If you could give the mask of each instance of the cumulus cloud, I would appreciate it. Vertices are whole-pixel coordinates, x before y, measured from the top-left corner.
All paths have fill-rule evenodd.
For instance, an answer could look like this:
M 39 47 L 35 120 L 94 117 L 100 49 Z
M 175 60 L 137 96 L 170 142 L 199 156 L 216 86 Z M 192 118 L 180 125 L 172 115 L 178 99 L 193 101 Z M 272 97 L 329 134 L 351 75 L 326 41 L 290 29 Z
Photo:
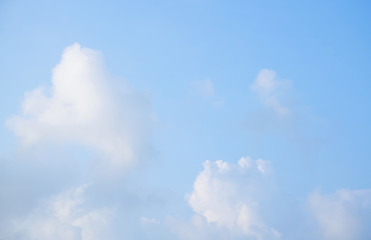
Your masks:
M 289 196 L 275 191 L 275 187 L 271 177 L 273 170 L 270 162 L 262 159 L 255 160 L 250 157 L 242 157 L 236 164 L 219 160 L 214 162 L 208 161 L 203 162 L 204 169 L 199 174 L 194 182 L 193 191 L 186 198 L 189 205 L 195 213 L 188 222 L 173 218 L 168 218 L 168 223 L 181 239 L 260 239 L 296 239 L 347 240 L 355 239 L 364 240 L 371 238 L 371 190 L 340 190 L 333 194 L 322 194 L 318 192 L 312 193 L 308 199 L 309 212 L 304 212 L 304 202 L 299 201 L 293 196 Z
M 59 239 L 78 240 L 113 239 L 110 228 L 110 222 L 113 215 L 113 210 L 108 208 L 89 208 L 84 195 L 86 189 L 89 185 L 83 185 L 59 194 L 41 203 L 40 206 L 31 213 L 21 218 L 13 220 L 13 236 L 17 236 L 23 239 L 36 239 L 40 240 Z
M 267 200 L 270 189 L 265 180 L 269 162 L 259 159 L 254 161 L 249 157 L 244 157 L 236 164 L 232 164 L 219 160 L 214 162 L 206 161 L 203 163 L 204 169 L 197 177 L 194 183 L 193 191 L 188 197 L 188 203 L 196 213 L 202 216 L 208 223 L 215 224 L 220 228 L 226 228 L 232 233 L 238 235 L 242 235 L 251 239 L 262 239 L 266 238 L 273 239 L 280 239 L 280 234 L 277 230 L 270 226 L 267 220 L 264 216 L 263 210 L 266 206 Z
M 267 69 L 262 69 L 259 73 L 255 81 L 251 86 L 251 90 L 257 93 L 261 102 L 265 105 L 273 110 L 280 116 L 285 116 L 290 113 L 290 109 L 283 105 L 280 98 L 289 86 L 290 88 L 290 83 L 287 81 L 281 81 L 277 80 L 275 71 Z
M 53 156 L 53 161 L 38 166 L 31 161 L 2 161 L 0 194 L 2 213 L 0 219 L 1 239 L 60 239 L 77 240 L 112 239 L 151 239 L 156 236 L 161 239 L 175 239 L 164 228 L 170 225 L 180 239 L 299 239 L 347 240 L 371 238 L 371 190 L 341 190 L 333 194 L 312 193 L 308 200 L 310 212 L 318 228 L 310 226 L 303 235 L 301 223 L 294 235 L 292 225 L 307 218 L 291 204 L 294 200 L 275 195 L 271 180 L 272 168 L 270 161 L 242 157 L 236 164 L 219 160 L 214 162 L 206 161 L 202 164 L 204 168 L 195 179 L 192 192 L 185 198 L 194 214 L 188 222 L 169 216 L 163 221 L 168 209 L 167 194 L 159 198 L 147 193 L 148 189 L 138 184 L 143 176 L 132 174 L 126 178 L 107 183 L 94 178 L 96 186 L 91 198 L 86 196 L 90 185 L 85 185 L 55 194 L 76 184 L 84 174 L 75 164 L 49 164 L 60 161 Z M 39 87 L 25 94 L 22 106 L 22 113 L 8 118 L 7 125 L 19 139 L 23 147 L 27 148 L 50 143 L 67 143 L 94 149 L 100 153 L 103 165 L 120 172 L 144 157 L 151 147 L 150 141 L 153 117 L 148 96 L 132 88 L 127 82 L 120 80 L 121 86 L 117 88 L 112 84 L 119 82 L 106 71 L 100 52 L 75 44 L 65 49 L 61 60 L 53 70 L 51 87 Z M 274 71 L 263 68 L 250 88 L 257 93 L 262 102 L 280 116 L 285 116 L 291 113 L 280 98 L 290 83 L 277 80 Z M 194 91 L 209 103 L 218 104 L 212 80 L 194 82 Z M 174 206 L 180 207 L 171 211 L 183 211 L 178 202 Z M 320 236 L 312 237 L 317 228 Z M 277 211 L 277 206 L 285 207 Z
M 354 239 L 365 240 L 371 238 L 371 189 L 367 189 L 365 190 L 340 190 L 333 194 L 322 194 L 318 192 L 312 193 L 309 198 L 309 206 L 314 218 L 318 225 L 323 239 L 328 240 L 350 240 Z
M 30 92 L 26 93 L 22 105 L 22 114 L 8 119 L 7 124 L 9 128 L 13 130 L 15 134 L 20 140 L 23 146 L 29 147 L 42 142 L 70 142 L 86 146 L 98 150 L 111 168 L 121 170 L 137 160 L 142 151 L 150 148 L 150 133 L 153 118 L 149 99 L 146 95 L 135 90 L 126 82 L 121 81 L 120 91 L 111 86 L 115 79 L 107 73 L 100 53 L 92 49 L 84 48 L 75 43 L 64 50 L 61 60 L 53 70 L 51 88 L 39 87 Z
M 142 187 L 142 168 L 129 168 L 136 163 L 143 163 L 152 152 L 151 145 L 151 133 L 155 118 L 151 109 L 151 104 L 148 94 L 136 90 L 125 80 L 114 77 L 108 73 L 100 52 L 74 44 L 65 49 L 61 59 L 52 72 L 50 87 L 39 87 L 25 94 L 22 104 L 22 112 L 9 118 L 6 124 L 14 133 L 21 145 L 17 154 L 1 161 L 0 202 L 3 210 L 0 219 L 0 239 L 63 239 L 72 240 L 81 239 L 85 240 L 104 239 L 145 239 L 150 230 L 156 232 L 159 224 L 158 218 L 162 213 L 158 206 L 165 208 L 162 199 L 154 199 L 148 185 Z M 93 182 L 92 186 L 84 185 L 77 188 L 72 187 L 84 182 Z M 157 218 L 142 218 L 142 225 L 139 218 L 148 214 Z M 121 173 L 130 169 L 129 173 L 122 177 Z M 41 155 L 36 149 L 42 149 Z

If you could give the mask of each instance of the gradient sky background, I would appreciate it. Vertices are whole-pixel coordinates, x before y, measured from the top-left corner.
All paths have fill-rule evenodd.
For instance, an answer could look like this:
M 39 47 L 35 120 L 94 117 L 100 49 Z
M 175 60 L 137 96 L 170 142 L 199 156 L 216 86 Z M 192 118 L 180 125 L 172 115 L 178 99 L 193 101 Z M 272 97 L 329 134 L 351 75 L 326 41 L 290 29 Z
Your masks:
M 299 239 L 371 239 L 371 151 L 369 137 L 371 133 L 371 78 L 371 4 L 367 1 L 215 1 L 199 0 L 177 1 L 4 1 L 0 2 L 0 120 L 0 206 L 0 238 L 5 239 Z M 117 117 L 109 133 L 100 124 L 88 126 L 99 130 L 96 136 L 106 136 L 100 141 L 90 142 L 90 135 L 69 135 L 61 139 L 53 131 L 76 131 L 68 125 L 40 127 L 25 124 L 21 106 L 27 102 L 27 93 L 41 86 L 52 88 L 52 70 L 61 60 L 65 48 L 79 56 L 88 48 L 100 52 L 104 63 L 89 66 L 94 75 L 95 69 L 106 68 L 110 76 L 103 81 L 108 90 L 101 96 L 114 92 L 112 108 L 118 110 L 105 119 L 105 109 L 99 119 L 106 123 Z M 134 146 L 135 158 L 101 147 L 113 138 L 125 136 L 129 131 L 128 146 Z M 59 199 L 75 203 L 66 216 L 53 215 L 48 209 Z M 26 131 L 37 131 L 43 141 L 35 141 L 27 147 L 21 144 Z M 243 172 L 237 162 L 248 155 L 255 173 Z M 269 178 L 261 177 L 258 158 L 270 164 Z M 241 205 L 254 212 L 249 223 L 238 220 L 243 211 Z M 196 190 L 203 176 L 210 176 L 211 189 Z M 93 215 L 107 219 L 104 230 L 92 226 L 101 225 L 88 217 Z M 215 160 L 221 160 L 231 166 L 225 174 Z M 223 182 L 236 187 L 235 191 L 225 193 Z M 79 85 L 70 91 L 78 95 L 85 87 Z M 125 166 L 106 167 L 117 159 Z M 252 199 L 261 207 L 257 210 L 245 199 Z M 90 219 L 87 224 L 76 223 L 76 219 Z M 84 212 L 86 218 L 67 215 Z M 48 231 L 36 231 L 43 226 L 50 226 Z M 77 196 L 69 196 L 77 189 L 81 190 Z M 47 90 L 46 97 L 53 98 L 52 93 Z M 231 205 L 232 213 L 225 213 Z

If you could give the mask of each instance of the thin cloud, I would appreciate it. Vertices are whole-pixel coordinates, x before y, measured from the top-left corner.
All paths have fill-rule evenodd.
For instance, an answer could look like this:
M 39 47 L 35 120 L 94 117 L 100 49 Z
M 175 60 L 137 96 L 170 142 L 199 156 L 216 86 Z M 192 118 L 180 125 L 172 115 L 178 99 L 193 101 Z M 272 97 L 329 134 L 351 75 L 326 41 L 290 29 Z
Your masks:
M 289 81 L 280 81 L 276 79 L 276 74 L 273 70 L 265 69 L 261 69 L 255 81 L 251 86 L 251 90 L 257 93 L 260 100 L 264 105 L 272 109 L 277 114 L 280 116 L 285 116 L 289 115 L 291 111 L 288 107 L 283 105 L 280 99 L 290 85 Z
M 224 105 L 224 99 L 218 96 L 217 96 L 213 83 L 210 79 L 204 79 L 206 80 L 193 81 L 192 84 L 192 95 L 195 96 L 200 97 L 205 100 L 209 102 L 213 107 L 220 107 Z
M 194 87 L 196 92 L 201 96 L 206 98 L 210 98 L 215 96 L 215 92 L 212 81 L 209 79 L 205 79 L 207 80 L 199 81 L 194 81 L 193 84 Z
M 160 223 L 157 219 L 153 218 L 149 218 L 142 216 L 141 218 L 140 216 L 140 221 L 144 224 L 160 224 Z
M 318 225 L 323 240 L 349 240 L 356 239 L 365 240 L 371 238 L 370 222 L 371 216 L 371 189 L 357 190 L 347 190 L 339 190 L 333 194 L 322 194 L 318 192 L 315 192 L 310 195 L 308 201 L 311 213 L 315 221 Z

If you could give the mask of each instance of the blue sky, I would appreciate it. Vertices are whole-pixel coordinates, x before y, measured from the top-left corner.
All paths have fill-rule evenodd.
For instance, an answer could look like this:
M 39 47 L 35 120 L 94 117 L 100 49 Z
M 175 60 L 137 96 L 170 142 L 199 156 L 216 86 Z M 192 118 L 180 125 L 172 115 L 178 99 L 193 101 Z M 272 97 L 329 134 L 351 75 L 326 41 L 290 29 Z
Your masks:
M 187 1 L 66 1 L 55 3 L 48 1 L 1 1 L 0 6 L 0 96 L 1 100 L 0 155 L 0 202 L 5 213 L 0 219 L 0 237 L 7 239 L 154 239 L 273 239 L 369 239 L 371 219 L 370 152 L 368 137 L 371 133 L 370 96 L 371 55 L 370 4 L 366 1 L 234 1 L 191 0 Z M 98 223 L 96 219 L 104 219 L 106 224 Z

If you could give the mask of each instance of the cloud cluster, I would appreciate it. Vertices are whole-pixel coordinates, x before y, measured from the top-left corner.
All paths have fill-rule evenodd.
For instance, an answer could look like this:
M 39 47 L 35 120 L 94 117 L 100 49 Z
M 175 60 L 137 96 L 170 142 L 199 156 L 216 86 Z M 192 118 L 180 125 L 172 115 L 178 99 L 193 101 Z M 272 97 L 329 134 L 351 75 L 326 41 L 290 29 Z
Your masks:
M 3 211 L 0 217 L 1 238 L 12 239 L 61 239 L 65 240 L 126 239 L 152 239 L 156 236 L 161 239 L 175 239 L 169 232 L 173 230 L 179 239 L 249 239 L 253 240 L 278 239 L 366 240 L 371 238 L 371 190 L 340 190 L 333 194 L 322 194 L 315 192 L 300 204 L 308 203 L 310 214 L 309 218 L 297 207 L 289 205 L 294 200 L 283 197 L 277 191 L 270 161 L 242 157 L 236 164 L 220 160 L 214 162 L 204 161 L 202 170 L 195 179 L 191 193 L 186 196 L 186 202 L 176 204 L 186 204 L 192 217 L 185 221 L 166 212 L 169 194 L 157 198 L 149 195 L 147 186 L 142 189 L 138 180 L 141 176 L 132 174 L 124 178 L 115 178 L 110 182 L 94 176 L 88 180 L 96 187 L 89 194 L 90 184 L 81 184 L 87 180 L 74 175 L 83 175 L 80 168 L 73 164 L 48 164 L 57 159 L 53 155 L 49 163 L 37 165 L 33 162 L 12 161 L 8 166 L 1 161 L 1 173 L 11 172 L 1 175 L 0 201 Z M 120 80 L 122 85 L 118 88 L 111 84 L 117 81 L 107 71 L 99 52 L 74 44 L 65 49 L 61 61 L 53 70 L 51 88 L 41 87 L 25 94 L 22 106 L 22 114 L 10 117 L 6 123 L 26 148 L 52 143 L 57 145 L 72 144 L 95 150 L 99 153 L 103 168 L 98 167 L 98 171 L 121 172 L 145 157 L 151 150 L 151 131 L 154 119 L 148 96 L 132 88 L 127 82 Z M 283 118 L 292 112 L 282 101 L 282 94 L 290 86 L 289 82 L 277 80 L 274 70 L 262 69 L 250 88 L 258 94 L 262 103 Z M 216 96 L 212 81 L 195 81 L 192 90 L 215 106 L 224 102 Z M 296 223 L 296 229 L 306 229 L 297 236 L 291 226 L 296 219 L 313 223 L 309 228 Z M 284 208 L 277 210 L 277 206 Z
M 189 205 L 195 213 L 189 221 L 182 221 L 178 219 L 170 218 L 169 223 L 180 239 L 249 239 L 253 240 L 274 239 L 293 239 L 350 240 L 354 239 L 365 240 L 371 238 L 371 190 L 340 190 L 333 194 L 321 194 L 317 192 L 311 193 L 307 199 L 299 203 L 291 196 L 284 195 L 276 189 L 274 178 L 270 178 L 273 172 L 271 162 L 261 159 L 254 160 L 249 157 L 242 157 L 236 164 L 219 160 L 214 162 L 206 161 L 202 164 L 204 168 L 195 179 L 192 192 L 186 196 Z M 309 215 L 304 210 L 309 210 Z
M 135 90 L 126 82 L 121 86 L 120 91 L 116 91 L 111 85 L 115 79 L 107 73 L 100 53 L 87 48 L 83 48 L 78 44 L 74 44 L 65 49 L 60 63 L 53 69 L 51 89 L 40 87 L 27 93 L 22 104 L 22 115 L 9 118 L 7 124 L 21 141 L 23 146 L 29 147 L 41 142 L 72 142 L 98 150 L 111 169 L 123 169 L 136 161 L 141 153 L 147 151 L 150 147 L 150 133 L 153 120 L 149 98 Z
M 252 239 L 262 239 L 267 238 L 272 239 L 276 239 L 280 238 L 280 233 L 275 229 L 269 225 L 263 214 L 265 206 L 269 197 L 270 186 L 266 183 L 266 175 L 269 171 L 270 162 L 260 159 L 254 161 L 248 157 L 244 157 L 239 160 L 238 164 L 230 164 L 221 160 L 214 162 L 207 161 L 203 163 L 204 169 L 197 177 L 194 183 L 193 191 L 188 198 L 188 203 L 196 213 L 204 217 L 208 223 L 214 223 L 219 227 L 225 228 L 237 235 L 241 234 Z

